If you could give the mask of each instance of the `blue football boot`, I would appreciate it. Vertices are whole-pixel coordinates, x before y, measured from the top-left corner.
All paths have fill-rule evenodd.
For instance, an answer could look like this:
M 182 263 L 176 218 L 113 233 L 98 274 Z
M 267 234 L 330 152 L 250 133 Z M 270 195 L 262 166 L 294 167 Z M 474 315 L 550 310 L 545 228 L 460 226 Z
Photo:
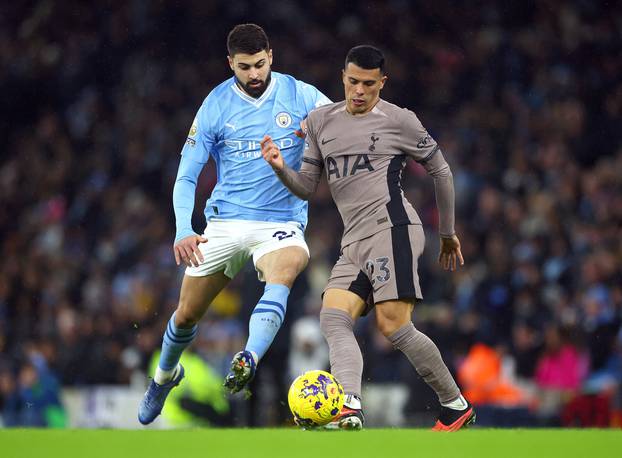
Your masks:
M 180 365 L 180 369 L 176 377 L 175 377 L 170 381 L 162 385 L 157 384 L 154 380 L 151 380 L 150 384 L 139 406 L 138 418 L 141 424 L 147 425 L 154 421 L 156 417 L 160 414 L 164 405 L 166 399 L 171 390 L 180 383 L 184 376 L 184 368 Z

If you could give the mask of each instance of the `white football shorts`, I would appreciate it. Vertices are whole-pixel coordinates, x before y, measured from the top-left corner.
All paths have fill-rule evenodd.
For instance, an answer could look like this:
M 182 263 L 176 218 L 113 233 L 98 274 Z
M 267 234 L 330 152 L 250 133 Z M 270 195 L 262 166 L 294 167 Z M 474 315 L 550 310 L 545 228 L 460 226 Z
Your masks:
M 238 220 L 223 220 L 213 219 L 208 222 L 203 235 L 208 241 L 198 245 L 205 261 L 197 267 L 186 267 L 185 275 L 197 277 L 206 276 L 224 270 L 224 274 L 229 278 L 233 278 L 252 255 L 255 268 L 259 259 L 264 255 L 282 248 L 292 246 L 298 246 L 304 249 L 309 257 L 309 250 L 304 238 L 304 234 L 299 223 L 293 222 L 287 222 L 283 223 L 273 222 Z M 263 274 L 258 271 L 258 277 L 260 281 L 264 281 Z

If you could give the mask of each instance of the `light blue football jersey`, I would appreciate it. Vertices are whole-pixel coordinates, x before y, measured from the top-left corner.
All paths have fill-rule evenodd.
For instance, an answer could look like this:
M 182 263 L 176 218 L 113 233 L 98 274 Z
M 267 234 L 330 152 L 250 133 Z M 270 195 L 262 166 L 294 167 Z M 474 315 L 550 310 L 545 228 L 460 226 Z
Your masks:
M 329 103 L 329 99 L 313 86 L 297 80 L 290 76 L 272 71 L 270 84 L 260 98 L 255 99 L 246 94 L 236 85 L 233 77 L 214 88 L 206 98 L 197 113 L 184 146 L 173 198 L 177 223 L 176 241 L 193 233 L 191 226 L 191 215 L 198 174 L 211 155 L 215 161 L 217 172 L 217 182 L 205 206 L 205 216 L 208 221 L 213 218 L 284 222 L 295 221 L 306 227 L 307 219 L 307 203 L 299 199 L 287 190 L 261 155 L 260 142 L 265 135 L 270 135 L 280 149 L 286 163 L 296 171 L 300 168 L 305 140 L 296 135 L 301 123 L 315 107 Z

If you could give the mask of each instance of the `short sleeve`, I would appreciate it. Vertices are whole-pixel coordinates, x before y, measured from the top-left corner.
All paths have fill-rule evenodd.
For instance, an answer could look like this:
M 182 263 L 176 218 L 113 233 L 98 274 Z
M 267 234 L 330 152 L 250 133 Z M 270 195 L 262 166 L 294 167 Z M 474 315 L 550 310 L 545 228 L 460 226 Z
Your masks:
M 298 90 L 302 93 L 304 105 L 304 109 L 307 114 L 314 109 L 324 105 L 332 103 L 330 99 L 312 85 L 299 81 L 297 82 Z
M 208 96 L 197 112 L 189 131 L 187 138 L 183 147 L 181 153 L 199 163 L 204 164 L 208 162 L 211 153 L 217 141 L 217 131 L 215 127 L 216 121 L 220 118 L 220 114 L 217 104 L 213 102 L 212 98 Z

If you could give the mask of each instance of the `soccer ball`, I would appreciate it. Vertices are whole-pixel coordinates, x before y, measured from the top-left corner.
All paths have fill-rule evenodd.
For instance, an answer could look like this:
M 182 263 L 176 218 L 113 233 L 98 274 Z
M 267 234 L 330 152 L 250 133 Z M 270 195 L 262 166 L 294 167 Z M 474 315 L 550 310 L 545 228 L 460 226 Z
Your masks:
M 305 373 L 296 378 L 289 389 L 288 398 L 289 406 L 297 424 L 304 427 L 323 426 L 332 421 L 338 414 L 343 406 L 344 398 L 344 391 L 342 386 L 330 373 L 319 370 L 313 370 Z

